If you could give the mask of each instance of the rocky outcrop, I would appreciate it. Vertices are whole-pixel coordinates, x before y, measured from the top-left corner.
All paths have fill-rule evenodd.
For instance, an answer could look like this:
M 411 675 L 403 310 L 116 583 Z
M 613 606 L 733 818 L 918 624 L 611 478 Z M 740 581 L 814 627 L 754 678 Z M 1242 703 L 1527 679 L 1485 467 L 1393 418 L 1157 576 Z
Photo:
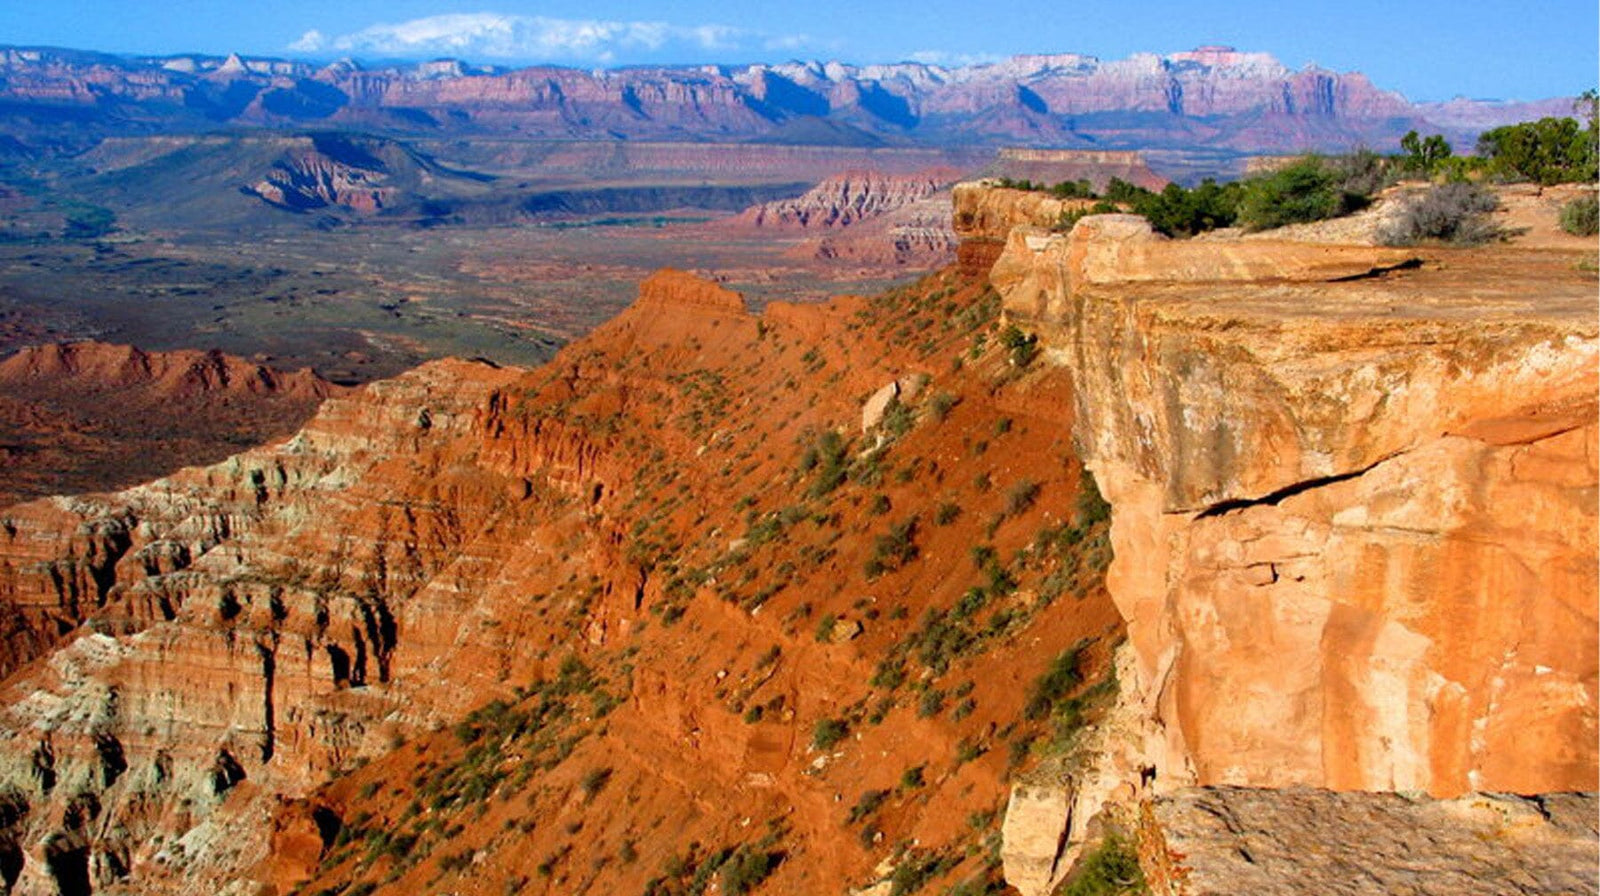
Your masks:
M 279 162 L 266 177 L 248 189 L 267 203 L 291 210 L 300 211 L 336 206 L 359 212 L 374 213 L 393 203 L 397 189 L 385 183 L 386 179 L 382 171 L 354 167 L 322 155 L 309 153 L 297 155 Z
M 950 225 L 948 192 L 943 191 L 908 204 L 842 233 L 830 234 L 804 243 L 802 250 L 811 257 L 831 262 L 847 262 L 855 265 L 886 267 L 899 266 L 935 268 L 953 259 L 961 243 Z
M 1057 198 L 1046 192 L 1002 188 L 982 182 L 968 182 L 955 185 L 952 192 L 954 230 L 965 242 L 990 244 L 998 248 L 1008 240 L 1015 228 L 1023 226 L 1048 229 L 1056 224 L 1064 212 L 1090 205 L 1083 200 Z
M 229 393 L 237 397 L 270 395 L 316 402 L 342 390 L 307 370 L 283 371 L 215 351 L 146 352 L 138 348 L 89 341 L 26 347 L 0 362 L 0 381 L 11 395 L 48 390 L 61 394 L 115 391 L 126 401 L 132 393 L 149 392 L 151 400 L 180 401 L 204 394 Z
M 768 203 L 748 209 L 732 221 L 731 225 L 760 229 L 805 231 L 840 230 L 865 222 L 932 196 L 959 179 L 961 173 L 951 169 L 938 169 L 907 176 L 888 175 L 874 171 L 852 171 L 831 177 L 796 198 Z
M 777 236 L 792 234 L 803 238 L 791 254 L 811 259 L 860 265 L 935 267 L 953 258 L 958 241 L 950 226 L 948 187 L 958 179 L 958 170 L 940 167 L 904 176 L 874 171 L 854 171 L 830 177 L 798 197 L 751 207 L 735 218 L 716 224 L 717 230 Z
M 1158 896 L 1223 896 L 1243 891 L 1262 894 L 1351 894 L 1376 892 L 1444 896 L 1463 893 L 1528 894 L 1587 893 L 1595 891 L 1594 868 L 1600 857 L 1594 794 L 1553 794 L 1530 798 L 1505 795 L 1476 795 L 1437 801 L 1390 793 L 1333 792 L 1300 788 L 1276 791 L 1220 787 L 1184 789 L 1156 799 L 1146 811 L 1140 829 L 1152 893 Z
M 1115 560 L 1108 579 L 1139 661 L 1135 686 L 1166 733 L 1150 757 L 1159 789 L 1189 784 L 1420 791 L 1446 797 L 1477 789 L 1535 793 L 1596 788 L 1596 408 L 1597 333 L 1592 316 L 1592 282 L 1573 274 L 1550 276 L 1511 247 L 1411 269 L 1407 259 L 1367 247 L 1249 241 L 1183 244 L 1154 237 L 1140 221 L 1106 215 L 1082 220 L 1069 236 L 1023 226 L 1014 230 L 992 275 L 1011 319 L 1038 332 L 1047 358 L 1071 368 L 1078 390 L 1076 437 L 1114 511 Z M 993 196 L 969 202 L 984 218 L 1029 216 Z

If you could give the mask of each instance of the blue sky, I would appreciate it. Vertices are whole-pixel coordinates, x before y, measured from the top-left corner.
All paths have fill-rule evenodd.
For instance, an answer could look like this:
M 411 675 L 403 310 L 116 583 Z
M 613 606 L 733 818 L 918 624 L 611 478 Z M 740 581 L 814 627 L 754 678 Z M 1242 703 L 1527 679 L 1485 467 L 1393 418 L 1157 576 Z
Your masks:
M 216 0 L 0 0 L 0 43 L 53 45 L 131 53 L 225 52 L 321 58 L 429 58 L 445 55 L 504 64 L 545 62 L 585 67 L 648 63 L 748 62 L 817 59 L 864 63 L 917 59 L 953 63 L 990 60 L 1020 53 L 1081 52 L 1109 59 L 1144 51 L 1167 53 L 1213 43 L 1272 53 L 1294 69 L 1312 63 L 1341 71 L 1364 71 L 1377 85 L 1422 101 L 1462 95 L 1478 98 L 1527 99 L 1574 94 L 1597 82 L 1600 11 L 1595 0 L 1415 0 L 1335 0 L 1331 2 L 1109 2 L 1105 0 L 920 0 L 849 0 L 620 2 L 616 0 L 281 0 L 265 3 Z

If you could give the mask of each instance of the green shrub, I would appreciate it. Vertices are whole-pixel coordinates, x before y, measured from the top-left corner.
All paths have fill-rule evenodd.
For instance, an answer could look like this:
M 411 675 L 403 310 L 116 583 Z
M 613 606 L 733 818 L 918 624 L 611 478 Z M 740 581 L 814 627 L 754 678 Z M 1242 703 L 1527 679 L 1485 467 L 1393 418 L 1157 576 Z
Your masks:
M 813 748 L 821 751 L 830 749 L 846 737 L 848 733 L 848 725 L 844 720 L 833 718 L 821 718 L 816 721 L 813 727 L 811 744 Z
M 887 799 L 891 793 L 887 790 L 877 789 L 870 789 L 863 792 L 855 805 L 851 808 L 848 818 L 848 823 L 855 823 L 867 817 L 877 811 Z
M 1510 180 L 1527 180 L 1546 185 L 1568 182 L 1594 182 L 1597 177 L 1596 129 L 1593 122 L 1584 130 L 1574 118 L 1548 118 L 1495 128 L 1480 135 L 1477 144 L 1477 154 L 1485 158 L 1489 173 Z
M 1365 195 L 1345 189 L 1340 171 L 1320 157 L 1306 156 L 1271 173 L 1244 181 L 1238 208 L 1238 221 L 1250 230 L 1259 231 L 1297 223 L 1312 222 L 1340 216 L 1359 210 L 1367 204 Z
M 1407 171 L 1430 177 L 1452 156 L 1452 148 L 1442 135 L 1434 134 L 1423 139 L 1416 130 L 1411 130 L 1400 140 L 1400 145 L 1405 154 L 1402 164 Z
M 820 617 L 814 633 L 815 640 L 818 642 L 827 642 L 831 640 L 833 636 L 837 622 L 837 617 L 832 612 Z
M 741 845 L 719 866 L 720 892 L 734 896 L 740 896 L 753 890 L 769 876 L 782 859 L 782 854 Z
M 1079 862 L 1061 896 L 1132 896 L 1149 892 L 1137 857 L 1131 844 L 1122 836 L 1112 833 L 1107 836 L 1096 849 Z
M 848 471 L 846 442 L 838 432 L 829 430 L 821 434 L 816 443 L 802 454 L 800 465 L 801 472 L 816 471 L 816 478 L 808 490 L 810 497 L 821 497 L 831 492 L 845 481 Z
M 915 415 L 910 406 L 902 402 L 897 397 L 890 400 L 880 424 L 886 433 L 893 437 L 898 438 L 911 430 L 915 423 Z
M 920 551 L 915 542 L 918 525 L 917 517 L 913 516 L 890 527 L 888 532 L 875 538 L 873 554 L 864 565 L 864 572 L 869 579 L 900 568 L 915 559 Z
M 899 786 L 902 791 L 906 791 L 920 788 L 925 785 L 924 766 L 916 766 L 905 770 L 902 774 Z
M 1026 334 L 1014 325 L 1008 325 L 999 335 L 1000 342 L 1008 352 L 1009 359 L 1012 365 L 1020 368 L 1027 367 L 1036 357 L 1039 351 L 1036 335 Z
M 1221 185 L 1208 178 L 1192 190 L 1171 183 L 1159 193 L 1146 193 L 1136 198 L 1132 205 L 1133 211 L 1147 218 L 1155 230 L 1170 236 L 1189 236 L 1206 231 L 1233 225 L 1238 217 L 1240 198 L 1243 188 L 1238 182 Z
M 1070 233 L 1081 219 L 1091 214 L 1090 209 L 1079 208 L 1061 211 L 1056 220 L 1051 226 L 1051 230 L 1058 233 Z
M 1097 197 L 1090 182 L 1086 178 L 1074 181 L 1066 181 L 1058 183 L 1049 190 L 1057 198 L 1065 199 L 1084 198 L 1092 199 Z
M 1571 200 L 1562 207 L 1560 214 L 1560 225 L 1563 231 L 1576 236 L 1595 236 L 1600 230 L 1600 203 L 1595 195 L 1591 194 Z
M 1080 641 L 1056 657 L 1046 671 L 1031 684 L 1024 710 L 1025 717 L 1030 720 L 1038 720 L 1047 717 L 1057 703 L 1084 682 L 1080 666 L 1085 643 Z
M 591 801 L 605 786 L 609 781 L 612 775 L 612 770 L 608 767 L 598 767 L 589 770 L 583 776 L 580 782 L 580 787 L 586 801 Z
M 1023 513 L 1035 504 L 1042 487 L 1036 482 L 1030 479 L 1023 479 L 1007 490 L 1002 511 L 1003 515 L 1009 517 Z
M 936 854 L 919 854 L 912 852 L 906 855 L 891 874 L 891 887 L 890 896 L 907 896 L 923 888 L 928 882 L 941 876 L 957 864 L 957 859 L 942 857 Z
M 1480 245 L 1497 237 L 1500 232 L 1487 216 L 1499 204 L 1491 192 L 1479 186 L 1466 183 L 1448 183 L 1437 186 L 1409 199 L 1394 221 L 1387 225 L 1379 235 L 1380 241 L 1388 245 L 1412 245 L 1424 240 L 1438 240 L 1460 245 Z

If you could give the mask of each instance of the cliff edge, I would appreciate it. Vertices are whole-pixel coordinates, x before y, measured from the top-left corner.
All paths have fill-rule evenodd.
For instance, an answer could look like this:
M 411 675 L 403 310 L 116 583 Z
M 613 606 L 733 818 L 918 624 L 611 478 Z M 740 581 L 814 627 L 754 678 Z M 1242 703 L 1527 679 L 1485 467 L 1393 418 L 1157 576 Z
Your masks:
M 1130 216 L 1094 216 L 1062 235 L 1027 223 L 1012 227 L 991 276 L 1010 319 L 1038 333 L 1047 359 L 1070 369 L 1076 382 L 1076 441 L 1114 510 L 1109 590 L 1128 623 L 1138 680 L 1133 687 L 1155 729 L 1147 748 L 1157 792 L 1192 784 L 1425 792 L 1442 797 L 1478 790 L 1530 793 L 1596 789 L 1596 362 L 1593 276 L 1545 254 L 1510 247 L 1397 254 L 1394 250 L 1262 240 L 1204 243 L 1167 241 Z M 992 197 L 972 197 L 973 220 L 1029 216 Z

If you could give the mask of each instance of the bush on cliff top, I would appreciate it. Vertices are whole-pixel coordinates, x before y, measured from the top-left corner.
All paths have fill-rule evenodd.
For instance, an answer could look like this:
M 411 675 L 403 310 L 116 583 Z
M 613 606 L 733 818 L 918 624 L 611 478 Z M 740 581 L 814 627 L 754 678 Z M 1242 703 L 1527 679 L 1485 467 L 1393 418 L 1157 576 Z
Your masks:
M 1234 225 L 1257 231 L 1349 215 L 1368 206 L 1373 195 L 1408 175 L 1455 183 L 1465 182 L 1469 177 L 1532 181 L 1544 184 L 1595 181 L 1600 174 L 1600 95 L 1588 90 L 1578 104 L 1589 118 L 1586 128 L 1573 118 L 1550 118 L 1492 129 L 1479 137 L 1476 157 L 1455 157 L 1448 142 L 1440 135 L 1423 137 L 1413 130 L 1400 139 L 1401 155 L 1382 155 L 1365 150 L 1337 156 L 1306 155 L 1269 172 L 1222 184 L 1208 179 L 1192 189 L 1171 183 L 1158 193 L 1112 177 L 1102 195 L 1095 192 L 1087 181 L 1068 181 L 1051 186 L 1001 178 L 1001 187 L 1050 192 L 1059 198 L 1100 200 L 1093 208 L 1077 208 L 1063 212 L 1054 229 L 1066 232 L 1085 215 L 1124 210 L 1146 217 L 1156 231 L 1179 238 Z M 1457 236 L 1445 236 L 1456 243 L 1472 243 Z M 1475 241 L 1486 241 L 1480 232 Z
M 1345 166 L 1317 156 L 1307 156 L 1268 174 L 1245 181 L 1238 207 L 1238 221 L 1249 230 L 1266 230 L 1297 223 L 1308 223 L 1353 213 L 1368 205 L 1370 193 L 1362 191 L 1367 183 L 1354 183 L 1356 171 L 1345 170 Z M 1367 180 L 1368 172 L 1364 170 L 1358 172 L 1362 181 Z
M 1565 232 L 1577 236 L 1594 236 L 1600 232 L 1600 202 L 1593 194 L 1574 199 L 1564 205 L 1560 213 L 1560 226 Z
M 1395 219 L 1385 227 L 1379 235 L 1380 241 L 1388 245 L 1412 245 L 1425 240 L 1437 240 L 1463 246 L 1480 245 L 1499 237 L 1501 232 L 1487 216 L 1499 205 L 1493 194 L 1480 186 L 1464 183 L 1449 183 L 1433 187 L 1418 195 L 1409 198 Z

